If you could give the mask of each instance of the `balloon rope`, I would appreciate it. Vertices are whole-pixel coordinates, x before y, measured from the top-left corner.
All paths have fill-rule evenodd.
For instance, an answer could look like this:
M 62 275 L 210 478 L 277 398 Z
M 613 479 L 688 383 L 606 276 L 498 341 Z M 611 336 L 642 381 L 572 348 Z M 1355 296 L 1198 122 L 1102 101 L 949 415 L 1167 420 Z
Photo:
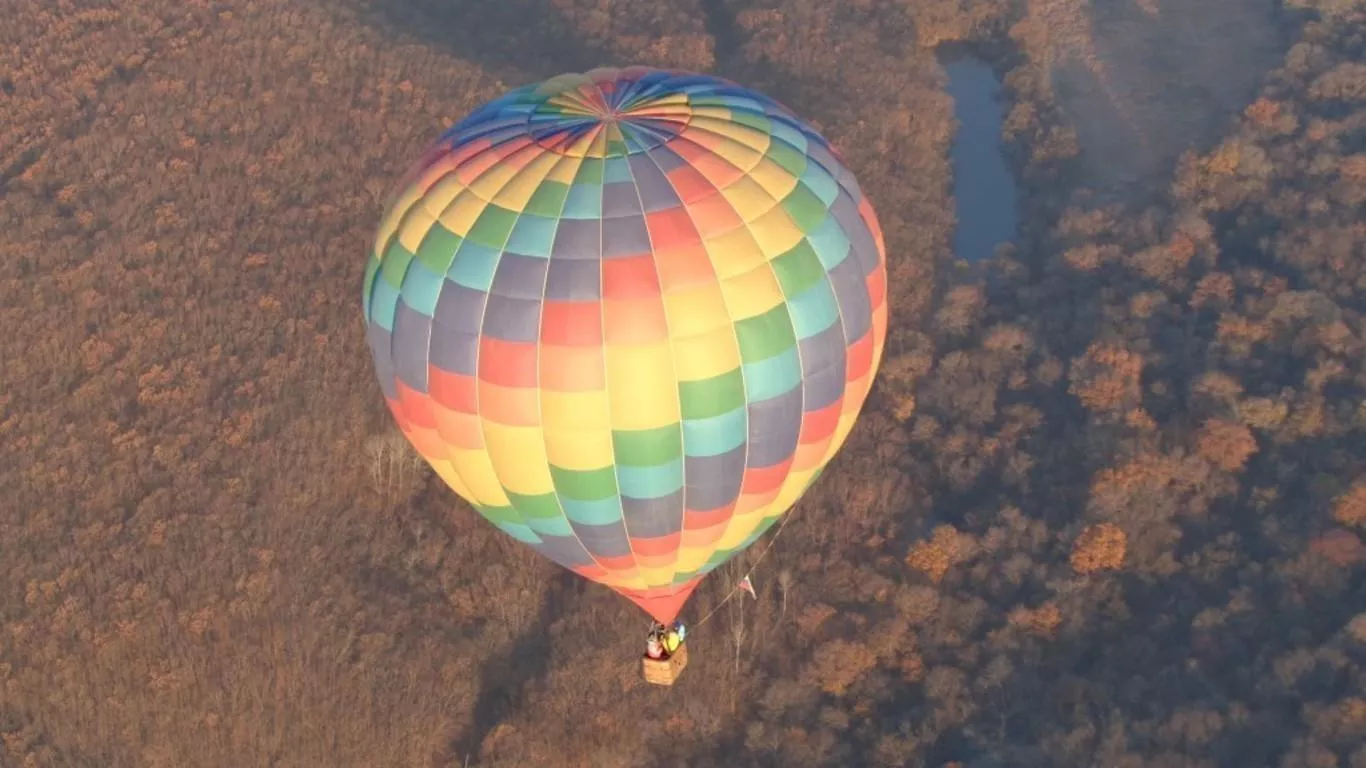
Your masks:
M 756 570 L 773 548 L 788 522 L 794 517 L 796 510 L 792 509 L 789 514 L 785 514 L 768 545 L 753 564 L 745 573 L 740 580 L 720 602 L 715 606 L 700 620 L 693 625 L 695 628 L 703 625 L 741 589 L 740 585 Z

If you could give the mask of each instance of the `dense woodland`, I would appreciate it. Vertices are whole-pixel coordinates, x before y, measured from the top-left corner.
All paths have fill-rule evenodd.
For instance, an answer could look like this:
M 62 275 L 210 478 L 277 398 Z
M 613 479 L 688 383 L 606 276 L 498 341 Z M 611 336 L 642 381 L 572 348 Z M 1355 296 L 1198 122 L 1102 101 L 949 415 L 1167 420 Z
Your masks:
M 1366 4 L 1359 0 L 1287 0 L 1275 19 L 1282 42 L 1248 98 L 1150 181 L 1117 195 L 1088 187 L 1108 157 L 1086 146 L 1056 87 L 1062 52 L 1106 72 L 1080 0 L 204 0 L 33 0 L 8 11 L 0 35 L 0 668 L 0 765 L 22 767 L 613 766 L 1018 766 L 1366 768 L 1366 321 Z M 623 598 L 571 576 L 495 532 L 414 461 L 392 429 L 364 345 L 358 295 L 365 255 L 387 189 L 426 142 L 462 114 L 507 87 L 569 69 L 632 62 L 708 70 L 768 91 L 817 123 L 844 151 L 880 213 L 890 252 L 893 328 L 882 373 L 859 428 L 754 574 L 759 599 L 732 600 L 689 636 L 691 663 L 675 690 L 646 686 L 636 661 L 646 618 Z M 952 107 L 934 45 L 967 43 L 1005 78 L 1008 148 L 1022 185 L 1024 231 L 991 261 L 965 266 L 950 254 Z M 767 545 L 766 539 L 699 589 L 684 619 L 704 616 Z M 1139 0 L 1158 19 L 1167 2 Z

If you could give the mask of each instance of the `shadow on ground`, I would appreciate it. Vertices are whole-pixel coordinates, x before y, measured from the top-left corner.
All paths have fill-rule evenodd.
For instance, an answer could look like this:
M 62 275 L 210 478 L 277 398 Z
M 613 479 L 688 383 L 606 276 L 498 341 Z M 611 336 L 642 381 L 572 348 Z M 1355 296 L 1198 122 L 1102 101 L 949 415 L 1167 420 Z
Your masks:
M 470 723 L 452 743 L 452 753 L 462 759 L 476 758 L 487 735 L 502 722 L 511 718 L 524 704 L 528 684 L 545 677 L 549 669 L 550 658 L 546 629 L 576 606 L 587 582 L 569 571 L 560 571 L 541 595 L 541 604 L 537 615 L 500 655 L 495 655 L 485 662 L 480 676 L 479 691 Z
M 1089 183 L 1105 190 L 1164 189 L 1179 156 L 1186 150 L 1206 151 L 1223 137 L 1241 110 L 1254 99 L 1267 71 L 1279 65 L 1296 26 L 1276 0 L 1209 0 L 1200 4 L 1172 0 L 1094 0 L 1091 11 L 1090 45 L 1103 70 L 1100 79 L 1096 69 L 1074 60 L 1054 73 L 1064 114 L 1077 130 L 1078 138 L 1088 157 L 1084 160 Z
M 380 25 L 477 64 L 509 86 L 545 79 L 564 72 L 587 70 L 597 66 L 622 65 L 610 51 L 588 42 L 549 0 L 368 0 L 366 7 Z

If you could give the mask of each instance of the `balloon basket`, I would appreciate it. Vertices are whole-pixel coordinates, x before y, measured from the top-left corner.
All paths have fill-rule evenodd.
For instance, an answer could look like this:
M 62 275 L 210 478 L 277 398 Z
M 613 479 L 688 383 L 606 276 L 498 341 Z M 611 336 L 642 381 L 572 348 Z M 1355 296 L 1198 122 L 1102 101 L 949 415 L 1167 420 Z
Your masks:
M 687 648 L 686 643 L 679 646 L 675 652 L 667 659 L 652 659 L 647 656 L 643 658 L 643 671 L 645 680 L 649 683 L 657 685 L 672 686 L 687 664 Z

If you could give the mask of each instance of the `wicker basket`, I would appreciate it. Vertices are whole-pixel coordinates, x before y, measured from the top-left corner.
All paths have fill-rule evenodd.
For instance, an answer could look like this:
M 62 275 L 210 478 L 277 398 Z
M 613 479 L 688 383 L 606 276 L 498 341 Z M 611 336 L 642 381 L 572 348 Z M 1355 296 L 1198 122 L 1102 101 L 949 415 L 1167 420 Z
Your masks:
M 682 643 L 668 659 L 652 659 L 647 656 L 643 658 L 643 670 L 645 681 L 657 685 L 672 686 L 687 664 L 687 645 Z

